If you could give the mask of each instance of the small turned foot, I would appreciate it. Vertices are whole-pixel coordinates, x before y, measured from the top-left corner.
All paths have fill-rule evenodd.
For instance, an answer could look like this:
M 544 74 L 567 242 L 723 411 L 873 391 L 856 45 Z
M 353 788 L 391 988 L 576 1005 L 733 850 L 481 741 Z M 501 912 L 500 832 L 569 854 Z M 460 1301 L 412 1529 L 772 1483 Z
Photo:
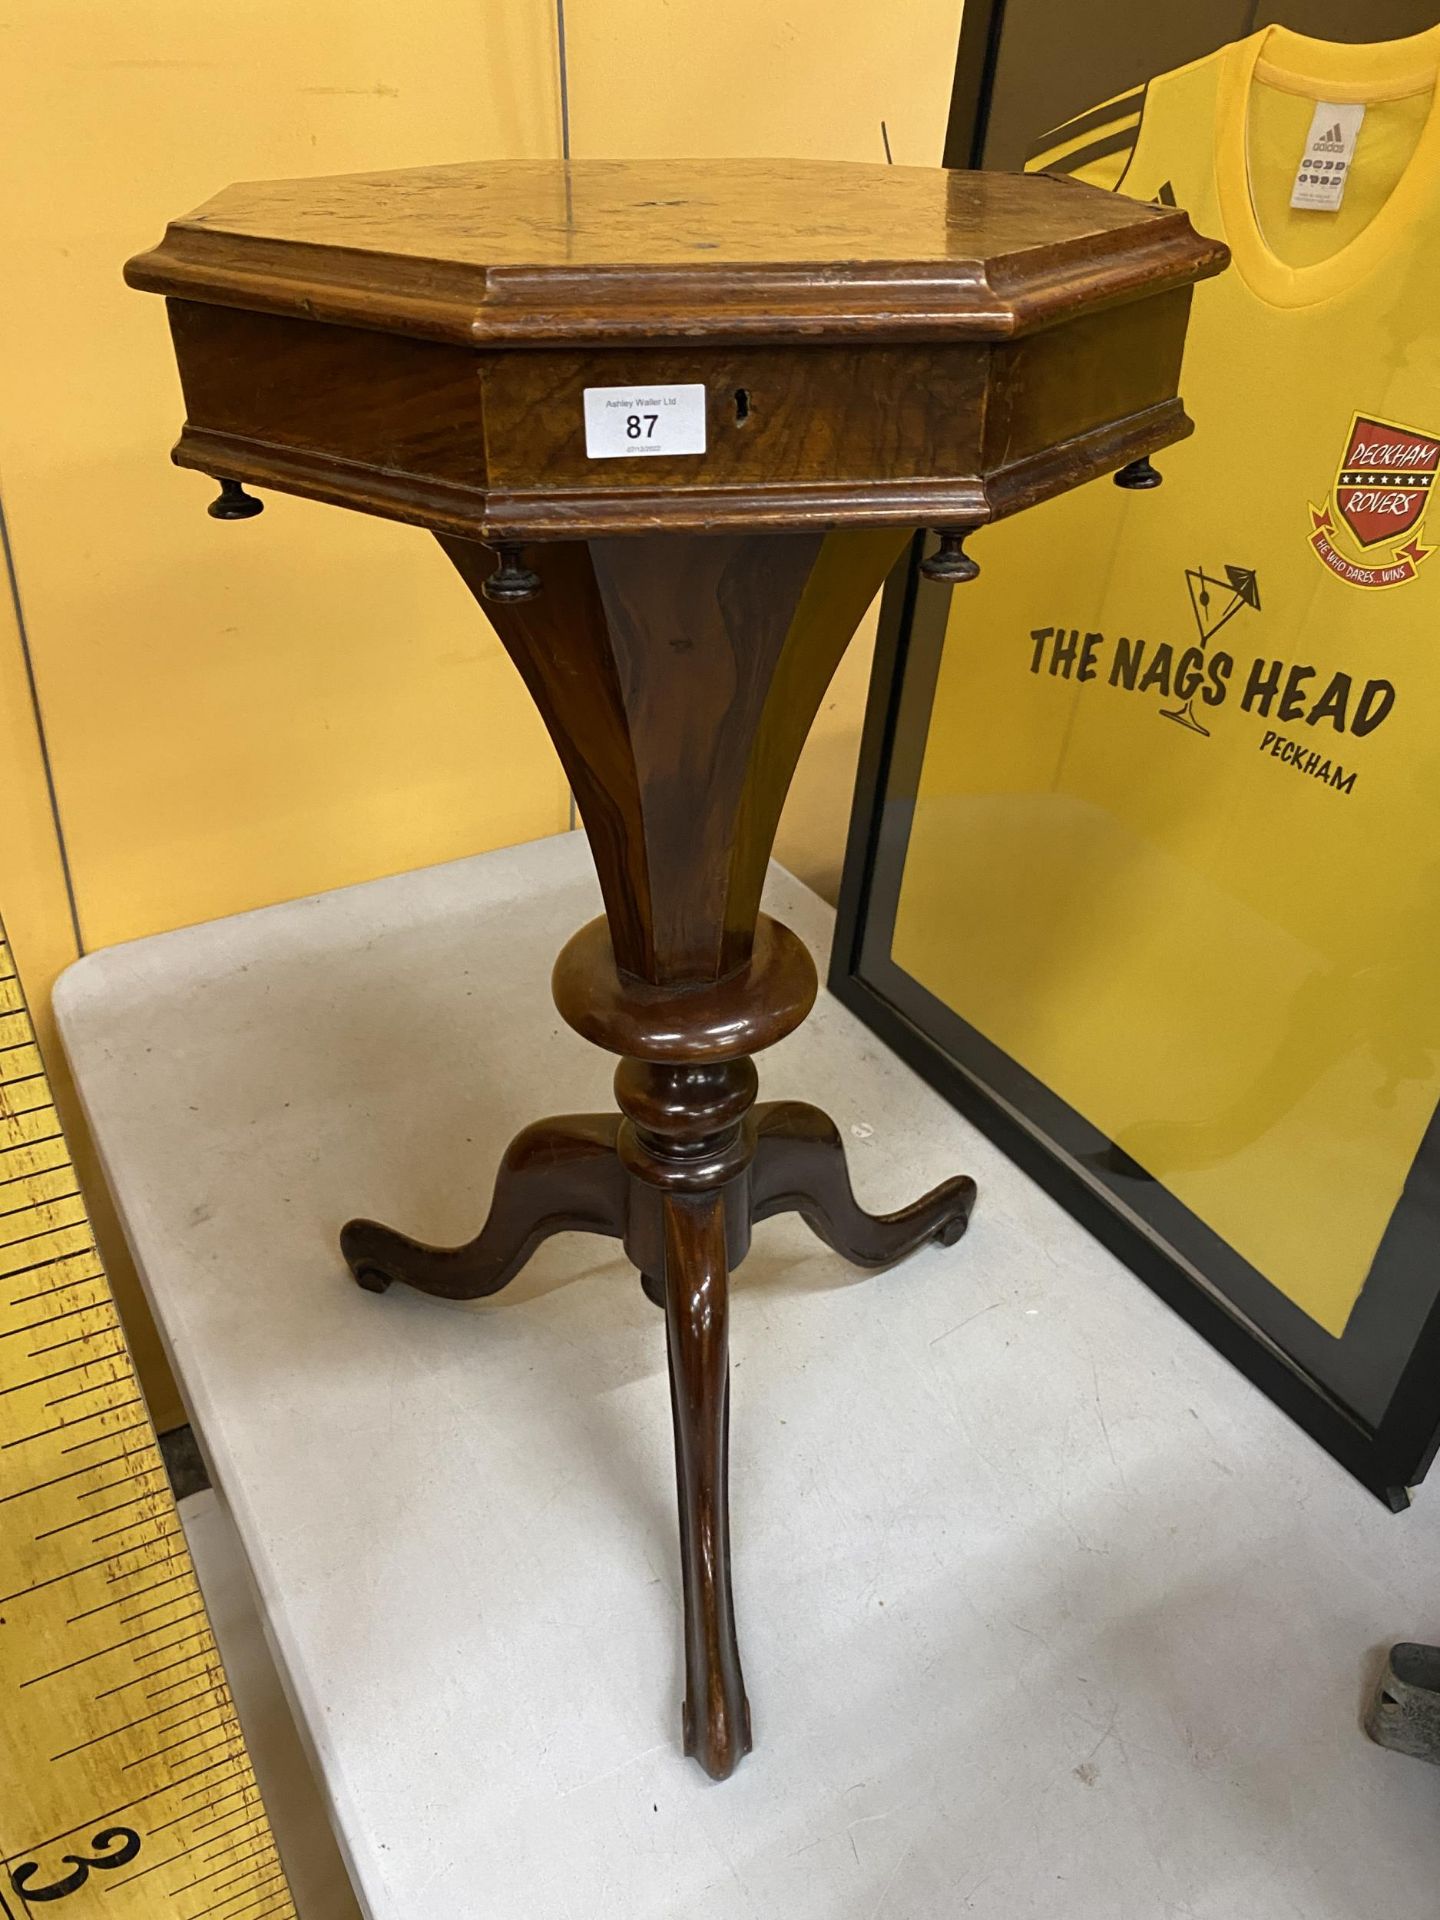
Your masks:
M 759 1221 L 787 1211 L 798 1211 L 820 1238 L 850 1262 L 867 1267 L 887 1267 L 931 1240 L 947 1246 L 955 1244 L 966 1231 L 976 1197 L 976 1184 L 970 1176 L 956 1176 L 912 1204 L 888 1215 L 871 1215 L 857 1204 L 850 1181 L 842 1140 L 832 1119 L 808 1102 L 764 1103 L 755 1109 L 756 1150 L 751 1172 L 752 1220 Z
M 257 516 L 264 511 L 264 502 L 247 492 L 241 483 L 234 479 L 221 479 L 220 492 L 207 506 L 209 516 L 221 520 L 241 520 Z
M 499 565 L 482 583 L 481 592 L 489 602 L 501 605 L 521 603 L 534 599 L 540 590 L 539 575 L 522 564 L 522 547 L 516 544 L 502 544 L 498 546 Z
M 463 1246 L 443 1248 L 426 1245 L 370 1220 L 352 1220 L 341 1232 L 341 1250 L 358 1284 L 369 1291 L 382 1292 L 396 1280 L 425 1293 L 452 1299 L 474 1299 L 496 1293 L 514 1277 L 545 1238 L 562 1231 L 581 1230 L 619 1238 L 624 1232 L 627 1179 L 616 1152 L 619 1115 L 576 1115 L 540 1121 L 523 1130 L 509 1145 L 498 1171 L 490 1214 L 477 1237 Z
M 1126 490 L 1152 490 L 1163 483 L 1163 474 L 1153 466 L 1147 455 L 1127 464 L 1113 475 L 1114 484 Z
M 752 1744 L 749 1707 L 742 1676 L 731 1589 L 728 1502 L 729 1377 L 728 1356 L 728 1282 L 723 1203 L 718 1193 L 699 1198 L 669 1196 L 664 1200 L 667 1345 L 675 1436 L 684 1608 L 686 1689 L 682 1720 L 683 1745 L 713 1779 L 727 1779 Z
M 920 561 L 920 572 L 929 580 L 945 585 L 966 584 L 979 576 L 980 566 L 965 550 L 964 542 L 975 529 L 971 526 L 937 530 L 939 543 L 937 549 Z

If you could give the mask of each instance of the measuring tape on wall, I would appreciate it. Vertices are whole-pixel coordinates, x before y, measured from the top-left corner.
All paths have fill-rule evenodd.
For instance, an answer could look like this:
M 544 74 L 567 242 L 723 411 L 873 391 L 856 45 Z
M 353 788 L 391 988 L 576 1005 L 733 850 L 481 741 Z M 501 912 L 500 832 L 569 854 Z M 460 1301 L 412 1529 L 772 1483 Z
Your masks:
M 162 1461 L 91 1231 L 4 930 L 0 925 L 0 1849 L 0 1913 L 8 1920 L 295 1920 L 295 1912 L 237 1719 Z

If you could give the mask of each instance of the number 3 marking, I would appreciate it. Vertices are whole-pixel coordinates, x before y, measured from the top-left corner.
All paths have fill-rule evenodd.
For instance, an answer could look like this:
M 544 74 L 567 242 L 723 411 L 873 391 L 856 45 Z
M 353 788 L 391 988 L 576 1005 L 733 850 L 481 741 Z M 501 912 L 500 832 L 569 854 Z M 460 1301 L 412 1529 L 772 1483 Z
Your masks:
M 62 1856 L 63 1861 L 74 1868 L 73 1872 L 47 1885 L 33 1888 L 29 1884 L 40 1870 L 38 1863 L 31 1861 L 18 1866 L 10 1875 L 13 1890 L 28 1903 L 48 1902 L 61 1899 L 79 1890 L 86 1882 L 92 1869 L 109 1870 L 127 1864 L 138 1855 L 141 1845 L 140 1836 L 133 1830 L 122 1827 L 110 1827 L 94 1834 L 89 1844 L 100 1852 L 87 1856 L 69 1854 Z M 117 1841 L 121 1843 L 114 1851 L 108 1851 Z

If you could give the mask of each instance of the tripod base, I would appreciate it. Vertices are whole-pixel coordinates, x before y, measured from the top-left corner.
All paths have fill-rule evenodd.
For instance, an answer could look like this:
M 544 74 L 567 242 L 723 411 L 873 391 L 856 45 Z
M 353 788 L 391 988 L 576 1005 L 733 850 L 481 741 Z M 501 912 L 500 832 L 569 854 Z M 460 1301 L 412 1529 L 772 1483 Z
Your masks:
M 883 1267 L 930 1239 L 955 1240 L 970 1217 L 975 1185 L 959 1178 L 893 1216 L 874 1218 L 856 1205 L 835 1125 L 816 1108 L 786 1101 L 757 1107 L 754 1056 L 797 1030 L 815 1000 L 819 980 L 804 942 L 760 909 L 768 857 L 795 760 L 847 640 L 904 543 L 893 527 L 840 532 L 809 526 L 788 531 L 624 536 L 544 543 L 522 581 L 516 558 L 449 536 L 441 544 L 485 610 L 534 697 L 570 780 L 586 829 L 607 911 L 574 934 L 557 957 L 551 983 L 557 1011 L 574 1031 L 615 1057 L 618 1113 L 546 1119 L 520 1133 L 504 1155 L 488 1222 L 473 1241 L 459 1248 L 431 1248 L 369 1221 L 344 1229 L 343 1251 L 359 1284 L 378 1291 L 397 1281 L 449 1298 L 478 1298 L 503 1288 L 546 1235 L 579 1228 L 621 1239 L 649 1298 L 665 1311 L 675 1432 L 685 1607 L 685 1746 L 714 1777 L 727 1776 L 751 1742 L 733 1615 L 727 1510 L 728 1278 L 746 1255 L 754 1222 L 795 1210 L 844 1258 Z
M 625 1169 L 617 1146 L 621 1115 L 586 1114 L 554 1117 L 534 1123 L 515 1137 L 501 1161 L 489 1215 L 475 1239 L 456 1247 L 435 1248 L 373 1221 L 354 1219 L 341 1231 L 341 1249 L 357 1284 L 378 1294 L 397 1281 L 432 1296 L 468 1301 L 490 1296 L 512 1281 L 544 1239 L 564 1231 L 583 1231 L 646 1244 L 658 1229 L 656 1191 Z M 754 1158 L 736 1178 L 744 1190 L 733 1197 L 720 1190 L 730 1212 L 738 1202 L 748 1225 L 787 1212 L 799 1213 L 823 1241 L 852 1264 L 875 1269 L 891 1265 L 930 1240 L 952 1246 L 964 1233 L 977 1194 L 974 1179 L 960 1175 L 894 1214 L 873 1215 L 860 1207 L 853 1194 L 840 1135 L 831 1117 L 807 1102 L 761 1103 L 746 1120 L 754 1142 Z M 666 1305 L 661 1274 L 641 1269 L 642 1288 L 658 1307 Z M 745 1253 L 727 1251 L 727 1271 L 737 1268 Z
M 571 1115 L 540 1121 L 520 1132 L 502 1159 L 489 1217 L 475 1238 L 461 1247 L 433 1248 L 369 1220 L 351 1221 L 341 1233 L 342 1252 L 358 1284 L 377 1293 L 397 1282 L 449 1300 L 483 1298 L 504 1288 L 548 1235 L 578 1229 L 622 1239 L 649 1298 L 664 1309 L 675 1436 L 684 1600 L 687 1685 L 683 1719 L 684 1746 L 714 1778 L 725 1778 L 751 1746 L 750 1717 L 742 1676 L 731 1595 L 727 1476 L 729 1402 L 728 1277 L 746 1256 L 752 1223 L 794 1210 L 841 1256 L 863 1267 L 886 1267 L 931 1240 L 950 1246 L 965 1232 L 977 1192 L 972 1178 L 956 1177 L 898 1212 L 877 1217 L 860 1208 L 853 1194 L 840 1136 L 831 1118 L 810 1104 L 784 1101 L 751 1107 L 756 1073 L 747 1059 L 704 1069 L 671 1069 L 627 1059 L 616 1076 L 625 1115 Z M 693 1099 L 700 1079 L 710 1094 L 703 1120 L 722 1120 L 689 1157 L 675 1152 L 673 1096 L 680 1075 Z M 662 1094 L 670 1093 L 671 1140 L 665 1152 L 634 1116 L 652 1111 Z

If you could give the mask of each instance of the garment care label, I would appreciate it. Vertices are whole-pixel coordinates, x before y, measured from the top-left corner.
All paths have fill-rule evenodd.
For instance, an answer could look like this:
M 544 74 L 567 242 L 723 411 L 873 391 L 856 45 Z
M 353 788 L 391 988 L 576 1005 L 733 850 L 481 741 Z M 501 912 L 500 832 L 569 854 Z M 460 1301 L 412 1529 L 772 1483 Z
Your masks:
M 702 383 L 644 389 L 621 387 L 585 388 L 583 398 L 587 457 L 594 459 L 704 453 L 706 449 L 706 389 Z
M 1339 210 L 1365 111 L 1363 103 L 1332 104 L 1317 101 L 1289 203 L 1292 209 Z

